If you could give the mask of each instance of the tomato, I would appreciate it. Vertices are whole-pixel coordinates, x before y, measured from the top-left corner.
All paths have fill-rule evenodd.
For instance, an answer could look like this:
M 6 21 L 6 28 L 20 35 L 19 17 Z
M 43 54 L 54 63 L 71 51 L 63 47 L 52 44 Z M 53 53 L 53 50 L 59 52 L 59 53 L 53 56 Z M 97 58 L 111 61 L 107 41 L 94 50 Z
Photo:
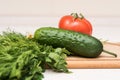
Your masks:
M 92 35 L 92 26 L 90 22 L 86 19 L 84 17 L 81 13 L 79 17 L 77 13 L 73 13 L 70 15 L 66 15 L 61 18 L 58 25 L 59 27 L 59 28 L 67 30 L 70 30 L 83 33 L 85 34 Z

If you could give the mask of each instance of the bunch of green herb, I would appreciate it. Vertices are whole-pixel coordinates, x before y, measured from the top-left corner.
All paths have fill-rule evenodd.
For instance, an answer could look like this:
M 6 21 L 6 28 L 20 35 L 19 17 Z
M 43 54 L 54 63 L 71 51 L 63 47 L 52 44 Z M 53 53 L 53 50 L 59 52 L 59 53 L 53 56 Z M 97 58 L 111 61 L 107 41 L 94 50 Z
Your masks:
M 11 31 L 5 31 L 7 32 L 2 32 L 4 33 L 0 35 L 0 80 L 42 80 L 43 76 L 44 77 L 42 73 L 45 71 L 46 67 L 46 65 L 54 70 L 54 71 L 69 72 L 66 66 L 67 65 L 65 59 L 67 54 L 71 54 L 66 49 L 62 48 L 54 48 L 51 46 L 43 45 L 39 45 L 34 39 L 30 39 L 20 33 L 15 32 Z

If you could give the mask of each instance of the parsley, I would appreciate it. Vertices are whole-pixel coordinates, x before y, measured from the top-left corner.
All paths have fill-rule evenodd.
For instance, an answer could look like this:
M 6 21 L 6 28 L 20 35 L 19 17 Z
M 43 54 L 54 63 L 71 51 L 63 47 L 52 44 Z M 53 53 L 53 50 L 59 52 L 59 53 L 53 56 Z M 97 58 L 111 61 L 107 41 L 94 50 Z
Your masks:
M 66 55 L 71 53 L 64 48 L 54 48 L 51 46 L 45 45 L 41 45 L 37 43 L 34 39 L 30 39 L 20 33 L 9 31 L 6 32 L 2 32 L 4 33 L 0 35 L 0 80 L 43 80 L 41 79 L 45 76 L 42 73 L 45 71 L 46 67 L 46 65 L 55 71 L 62 72 L 69 72 L 66 66 L 67 64 L 65 60 L 65 58 L 68 56 Z

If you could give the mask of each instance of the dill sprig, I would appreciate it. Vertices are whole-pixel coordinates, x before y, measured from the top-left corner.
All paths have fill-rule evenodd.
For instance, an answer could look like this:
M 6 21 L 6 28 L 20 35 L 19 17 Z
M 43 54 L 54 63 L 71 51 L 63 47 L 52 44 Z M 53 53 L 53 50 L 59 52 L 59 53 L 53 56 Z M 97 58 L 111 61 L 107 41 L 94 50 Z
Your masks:
M 46 65 L 54 70 L 54 71 L 69 72 L 66 66 L 67 64 L 65 60 L 67 54 L 71 54 L 66 49 L 62 48 L 53 48 L 52 46 L 42 45 L 38 44 L 34 39 L 30 39 L 20 33 L 19 33 L 12 31 L 5 31 L 7 32 L 3 32 L 0 36 L 0 80 L 42 80 L 43 76 L 44 77 L 42 73 L 45 71 L 46 67 Z

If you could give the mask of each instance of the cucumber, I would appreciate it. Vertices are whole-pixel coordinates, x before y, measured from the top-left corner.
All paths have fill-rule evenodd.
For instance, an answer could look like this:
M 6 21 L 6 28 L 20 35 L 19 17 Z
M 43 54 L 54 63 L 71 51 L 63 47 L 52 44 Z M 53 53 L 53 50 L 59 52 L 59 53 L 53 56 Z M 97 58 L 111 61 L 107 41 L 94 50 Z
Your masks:
M 69 51 L 73 53 L 75 55 L 81 56 L 83 57 L 94 58 L 99 56 L 103 50 L 103 44 L 96 38 L 92 36 L 81 33 L 75 32 L 73 31 L 60 29 L 51 27 L 44 27 L 37 29 L 34 34 L 34 38 L 38 43 L 43 44 L 52 45 L 54 47 L 60 47 L 65 48 Z M 108 53 L 113 55 L 115 56 L 117 55 L 113 53 L 109 53 L 108 51 Z

